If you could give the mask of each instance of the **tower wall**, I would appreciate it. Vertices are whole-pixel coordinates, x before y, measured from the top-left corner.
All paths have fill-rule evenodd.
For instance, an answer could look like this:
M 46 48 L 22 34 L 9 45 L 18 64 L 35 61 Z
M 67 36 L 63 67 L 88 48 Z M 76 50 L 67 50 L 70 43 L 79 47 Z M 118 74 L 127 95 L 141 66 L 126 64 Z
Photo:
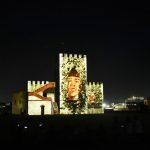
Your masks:
M 86 96 L 86 92 L 87 74 L 87 59 L 86 55 L 84 55 L 78 54 L 80 55 L 74 54 L 75 55 L 69 54 L 61 54 L 63 53 L 59 54 L 59 82 L 60 86 L 59 90 L 60 100 L 60 113 L 63 114 L 67 114 L 86 113 L 86 101 L 87 103 Z M 69 101 L 68 94 L 69 96 L 68 89 L 69 82 L 68 79 L 68 75 L 69 73 L 74 67 L 80 76 L 79 79 L 81 81 L 79 87 L 80 85 L 79 92 L 79 98 L 75 100 Z
M 27 103 L 26 99 L 27 101 L 26 96 L 26 92 L 22 90 L 21 90 L 14 92 L 12 98 L 12 114 L 18 115 L 22 114 L 26 114 L 27 112 Z
M 55 101 L 55 82 L 43 81 L 28 81 L 27 90 L 28 88 L 28 114 L 31 115 L 39 115 L 43 114 L 41 113 L 42 105 L 44 108 L 44 113 L 45 115 L 49 114 L 53 114 L 53 104 Z
M 89 82 L 87 85 L 87 93 L 88 97 L 87 102 L 88 100 L 88 113 L 104 113 L 104 111 L 102 107 L 102 106 L 104 99 L 103 87 L 103 83 L 97 82 L 98 83 L 93 82 Z

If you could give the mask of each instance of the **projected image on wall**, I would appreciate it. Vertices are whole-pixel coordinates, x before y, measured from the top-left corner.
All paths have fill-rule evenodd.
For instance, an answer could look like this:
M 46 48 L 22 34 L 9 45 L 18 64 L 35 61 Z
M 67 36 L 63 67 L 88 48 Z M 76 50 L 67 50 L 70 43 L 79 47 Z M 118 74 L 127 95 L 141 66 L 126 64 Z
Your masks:
M 100 83 L 95 84 L 95 82 L 91 83 L 90 81 L 89 84 L 87 86 L 88 102 L 88 113 L 103 113 L 102 102 L 103 104 L 103 85 L 104 84 Z
M 59 68 L 60 82 L 60 113 L 63 114 L 80 114 L 85 113 L 86 109 L 86 85 L 87 79 L 86 60 L 86 56 L 78 55 L 80 56 L 74 55 L 60 54 L 59 59 L 60 64 Z
M 67 92 L 67 100 L 70 101 L 78 100 L 79 98 L 80 86 L 81 82 L 80 75 L 75 68 L 72 68 L 68 74 L 68 76 L 67 81 L 68 79 L 67 83 L 68 81 Z
M 90 104 L 94 104 L 96 100 L 96 97 L 94 92 L 93 91 L 89 93 L 88 98 L 88 103 Z

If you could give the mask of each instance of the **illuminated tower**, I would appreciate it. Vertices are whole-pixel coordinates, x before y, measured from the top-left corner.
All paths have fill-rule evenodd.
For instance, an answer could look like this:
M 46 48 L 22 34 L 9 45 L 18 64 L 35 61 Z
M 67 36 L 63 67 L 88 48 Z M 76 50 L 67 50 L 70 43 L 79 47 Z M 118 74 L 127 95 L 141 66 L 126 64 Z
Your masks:
M 81 55 L 73 54 L 75 55 L 69 54 L 59 54 L 59 82 L 60 86 L 59 90 L 60 98 L 60 113 L 63 114 L 85 114 L 87 110 L 86 106 L 87 106 L 86 86 L 87 82 L 87 62 L 86 55 Z
M 87 86 L 88 104 L 88 113 L 91 114 L 95 114 L 104 113 L 104 109 L 102 108 L 102 104 L 104 99 L 103 88 L 103 83 L 98 83 L 92 82 L 94 83 L 89 82 L 89 84 Z

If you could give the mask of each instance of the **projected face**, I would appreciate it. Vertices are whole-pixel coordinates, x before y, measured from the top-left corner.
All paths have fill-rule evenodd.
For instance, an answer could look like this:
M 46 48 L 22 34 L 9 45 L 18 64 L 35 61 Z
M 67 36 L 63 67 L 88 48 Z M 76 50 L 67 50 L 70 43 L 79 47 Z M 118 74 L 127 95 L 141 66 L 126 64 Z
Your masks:
M 89 102 L 89 103 L 93 103 L 95 101 L 95 97 L 96 98 L 94 93 L 93 93 L 88 96 Z
M 74 69 L 76 68 L 72 68 L 68 75 L 68 90 L 67 88 L 68 98 L 67 96 L 68 100 L 77 100 L 79 96 L 80 87 L 79 89 L 80 85 L 80 78 L 79 73 Z
M 80 82 L 80 78 L 78 77 L 77 77 L 72 76 L 68 77 L 68 99 L 71 100 L 77 100 L 79 96 L 79 92 L 80 88 L 79 90 Z

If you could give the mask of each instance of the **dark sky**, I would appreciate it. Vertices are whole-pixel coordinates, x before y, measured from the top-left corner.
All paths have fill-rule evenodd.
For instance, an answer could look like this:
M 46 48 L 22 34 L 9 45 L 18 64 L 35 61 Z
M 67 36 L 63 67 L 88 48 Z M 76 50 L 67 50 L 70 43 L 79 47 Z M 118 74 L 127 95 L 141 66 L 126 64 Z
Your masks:
M 19 89 L 26 88 L 26 84 L 27 80 L 46 80 L 55 81 L 55 69 L 56 59 L 58 56 L 59 52 L 68 53 L 87 54 L 88 63 L 88 81 L 104 82 L 104 95 L 106 101 L 118 101 L 133 95 L 146 97 L 150 96 L 150 71 L 149 66 L 150 30 L 150 9 L 148 3 L 136 3 L 110 2 L 96 3 L 86 2 L 82 3 L 69 1 L 69 3 L 56 1 L 47 3 L 41 2 L 24 1 L 20 2 L 12 1 L 1 5 L 1 16 L 0 34 L 0 48 L 1 52 L 0 57 L 0 66 L 1 70 L 0 81 L 0 101 L 11 101 L 11 96 L 12 92 Z

